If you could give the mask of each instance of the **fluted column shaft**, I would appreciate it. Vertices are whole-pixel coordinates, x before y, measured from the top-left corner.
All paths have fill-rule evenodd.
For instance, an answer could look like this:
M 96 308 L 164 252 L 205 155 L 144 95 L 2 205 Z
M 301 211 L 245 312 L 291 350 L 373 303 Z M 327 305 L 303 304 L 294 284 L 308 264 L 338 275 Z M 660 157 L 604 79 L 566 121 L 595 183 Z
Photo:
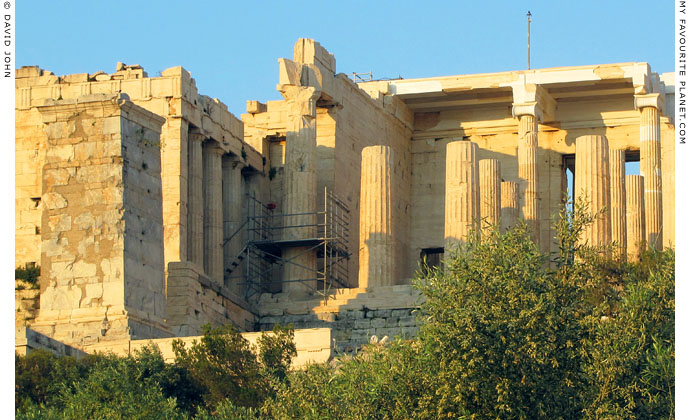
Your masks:
M 611 203 L 610 212 L 612 240 L 617 243 L 619 247 L 618 253 L 621 257 L 626 255 L 627 238 L 626 233 L 626 216 L 625 173 L 625 151 L 620 149 L 611 149 L 609 152 L 609 161 L 611 197 Z
M 203 160 L 202 145 L 205 138 L 202 134 L 196 133 L 189 133 L 188 150 L 188 225 L 187 250 L 188 260 L 196 264 L 202 269 L 204 266 L 204 208 L 203 185 Z
M 640 173 L 645 179 L 645 208 L 647 244 L 651 247 L 658 248 L 662 247 L 662 195 L 660 123 L 659 110 L 652 106 L 641 107 L 640 132 Z
M 645 216 L 645 201 L 644 186 L 645 178 L 639 175 L 627 175 L 625 180 L 626 192 L 626 219 L 627 241 L 627 255 L 629 261 L 635 261 L 639 260 L 640 253 L 646 241 Z
M 459 243 L 465 241 L 471 230 L 477 230 L 480 212 L 479 203 L 479 173 L 477 155 L 478 148 L 475 143 L 464 141 L 455 141 L 448 144 L 446 148 L 446 173 L 445 196 L 445 247 L 447 252 Z
M 518 184 L 515 182 L 505 181 L 501 183 L 501 231 L 504 232 L 515 225 L 519 218 L 520 207 L 519 203 Z
M 391 174 L 393 166 L 393 150 L 388 146 L 369 146 L 362 149 L 360 204 L 360 216 L 359 279 L 359 287 L 386 286 L 393 285 L 393 254 L 394 250 L 392 234 L 392 221 Z
M 287 101 L 287 127 L 284 174 L 285 184 L 283 204 L 284 214 L 303 214 L 296 216 L 285 216 L 284 221 L 285 226 L 302 226 L 284 228 L 283 239 L 303 239 L 316 237 L 317 183 L 316 171 L 317 167 L 316 128 L 316 101 L 319 93 L 312 88 L 300 88 L 285 94 Z M 286 261 L 283 272 L 284 291 L 296 297 L 307 297 L 316 287 L 317 256 L 315 252 L 303 247 L 287 248 L 282 255 Z
M 532 237 L 536 244 L 539 239 L 539 210 L 538 187 L 537 153 L 538 149 L 538 126 L 536 116 L 524 114 L 519 116 L 518 143 L 518 175 L 520 182 L 520 191 L 519 189 L 522 216 L 532 232 Z
M 240 280 L 231 281 L 225 277 L 229 276 L 238 277 L 241 273 L 242 266 L 238 264 L 237 259 L 242 248 L 242 236 L 235 232 L 242 226 L 243 218 L 243 204 L 244 193 L 241 170 L 243 166 L 239 160 L 235 157 L 229 156 L 224 156 L 222 160 L 222 184 L 223 206 L 223 252 L 224 284 L 232 289 L 237 295 L 242 295 L 238 284 Z M 238 266 L 232 266 L 234 262 Z
M 608 245 L 611 241 L 610 202 L 611 204 L 610 193 L 609 153 L 608 142 L 605 136 L 589 135 L 576 138 L 575 201 L 584 197 L 590 204 L 589 209 L 593 214 L 599 212 L 593 223 L 584 232 L 581 241 L 593 246 Z
M 501 212 L 501 177 L 500 162 L 496 159 L 484 159 L 479 161 L 479 169 L 480 211 L 480 215 L 482 223 L 482 230 L 486 231 L 499 223 Z
M 221 162 L 222 150 L 213 143 L 209 142 L 204 144 L 203 151 L 203 156 L 204 224 L 204 268 L 207 275 L 218 283 L 223 285 L 223 254 L 222 243 L 223 239 L 222 178 L 222 166 Z

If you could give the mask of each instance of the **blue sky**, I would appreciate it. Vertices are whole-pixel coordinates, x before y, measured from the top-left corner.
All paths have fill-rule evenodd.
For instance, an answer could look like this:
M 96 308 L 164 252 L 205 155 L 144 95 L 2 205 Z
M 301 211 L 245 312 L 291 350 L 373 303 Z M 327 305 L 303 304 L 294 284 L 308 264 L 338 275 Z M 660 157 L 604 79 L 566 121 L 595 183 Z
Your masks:
M 246 100 L 268 100 L 281 98 L 276 91 L 279 57 L 292 58 L 292 47 L 299 37 L 314 38 L 336 55 L 338 72 L 373 72 L 374 78 L 402 76 L 406 78 L 518 70 L 526 68 L 526 11 L 533 13 L 531 44 L 533 68 L 635 61 L 648 61 L 656 72 L 673 72 L 673 3 L 641 1 L 532 1 L 489 2 L 464 1 L 417 1 L 241 2 L 223 1 L 211 2 L 153 1 L 75 1 L 49 1 L 17 2 L 17 66 L 38 65 L 59 75 L 102 70 L 113 73 L 117 61 L 142 65 L 151 77 L 166 68 L 181 65 L 192 73 L 200 93 L 221 99 L 238 116 L 245 111 Z

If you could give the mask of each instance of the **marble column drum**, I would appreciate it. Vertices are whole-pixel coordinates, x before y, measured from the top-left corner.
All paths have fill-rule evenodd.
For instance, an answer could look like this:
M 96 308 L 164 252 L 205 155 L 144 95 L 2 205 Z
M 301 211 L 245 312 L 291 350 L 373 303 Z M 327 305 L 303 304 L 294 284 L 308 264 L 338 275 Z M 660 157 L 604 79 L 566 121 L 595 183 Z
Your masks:
M 648 104 L 637 97 L 636 102 L 641 109 L 640 118 L 640 173 L 645 179 L 645 218 L 647 242 L 650 247 L 657 248 L 662 247 L 662 223 L 663 219 L 662 208 L 662 185 L 661 162 L 661 142 L 659 109 L 655 106 L 640 106 Z
M 204 216 L 203 177 L 203 161 L 202 146 L 205 136 L 201 134 L 190 132 L 188 138 L 188 219 L 188 225 L 187 250 L 188 260 L 198 265 L 199 269 L 204 267 L 204 229 L 203 224 Z
M 609 212 L 611 207 L 609 161 L 609 150 L 607 137 L 598 135 L 587 135 L 576 138 L 575 202 L 583 198 L 589 203 L 589 209 L 592 214 L 599 213 L 591 225 L 587 227 L 580 238 L 581 242 L 593 246 L 608 245 L 611 241 L 611 220 Z
M 284 219 L 284 226 L 296 226 L 283 229 L 283 239 L 288 240 L 304 239 L 316 237 L 317 184 L 316 172 L 317 168 L 316 123 L 316 101 L 319 94 L 312 88 L 301 88 L 297 93 L 287 99 L 287 127 L 285 157 L 283 210 L 286 215 Z M 317 265 L 316 253 L 308 247 L 294 247 L 283 250 L 283 258 L 286 262 L 283 269 L 283 291 L 294 297 L 307 297 L 316 289 Z
M 479 171 L 480 207 L 481 227 L 483 232 L 487 232 L 499 224 L 501 212 L 501 177 L 500 162 L 496 159 L 484 159 L 479 161 Z
M 537 152 L 538 150 L 538 126 L 536 117 L 532 115 L 519 115 L 518 140 L 518 174 L 520 181 L 521 213 L 531 232 L 533 240 L 538 244 L 539 234 L 539 210 L 538 187 Z
M 223 284 L 223 253 L 222 244 L 223 240 L 222 177 L 222 168 L 221 157 L 223 152 L 214 142 L 206 142 L 203 148 L 203 158 L 204 166 L 203 170 L 204 212 L 204 268 L 207 275 L 219 284 Z
M 622 256 L 626 255 L 627 238 L 626 233 L 626 214 L 625 175 L 625 150 L 619 149 L 609 149 L 610 188 L 611 204 L 610 210 L 611 228 L 612 239 L 618 246 L 617 255 Z
M 479 147 L 474 143 L 465 141 L 455 141 L 448 144 L 446 148 L 445 212 L 444 234 L 446 252 L 464 241 L 472 230 L 477 231 L 480 212 L 479 203 L 479 173 L 477 156 Z
M 520 208 L 519 203 L 518 182 L 505 181 L 501 183 L 501 231 L 504 232 L 513 227 L 517 222 L 519 218 Z
M 640 254 L 646 243 L 645 214 L 645 199 L 644 186 L 645 180 L 643 176 L 637 175 L 627 175 L 625 180 L 626 192 L 626 205 L 627 257 L 629 261 L 638 261 Z
M 391 174 L 393 166 L 393 150 L 388 146 L 369 146 L 362 149 L 361 168 L 360 216 L 359 277 L 359 287 L 386 286 L 393 286 L 393 259 L 394 247 L 392 235 L 392 219 Z
M 243 178 L 241 170 L 244 166 L 236 156 L 225 155 L 222 159 L 223 221 L 223 252 L 224 284 L 239 295 L 243 295 L 240 285 L 243 266 L 240 264 L 233 267 L 233 263 L 238 264 L 238 259 L 243 243 L 243 236 L 236 231 L 243 225 L 243 199 L 244 193 Z M 234 280 L 227 278 L 232 276 Z

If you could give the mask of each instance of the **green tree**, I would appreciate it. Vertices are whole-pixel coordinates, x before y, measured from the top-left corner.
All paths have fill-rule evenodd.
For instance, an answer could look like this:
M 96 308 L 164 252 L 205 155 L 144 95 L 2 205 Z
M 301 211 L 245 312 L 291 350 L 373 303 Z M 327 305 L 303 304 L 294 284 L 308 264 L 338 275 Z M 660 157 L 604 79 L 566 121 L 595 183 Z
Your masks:
M 504 419 L 575 418 L 580 409 L 577 385 L 580 381 L 578 348 L 580 330 L 577 317 L 578 299 L 577 286 L 547 268 L 545 258 L 531 239 L 524 223 L 501 235 L 495 230 L 481 239 L 472 236 L 464 246 L 451 251 L 445 267 L 415 282 L 427 299 L 421 306 L 427 320 L 420 333 L 420 340 L 437 365 L 439 386 L 434 397 L 438 409 L 437 418 L 461 418 L 460 413 L 470 412 L 469 418 L 486 419 Z
M 293 337 L 294 333 L 292 329 L 275 328 L 272 335 L 265 335 L 259 339 L 258 356 L 253 350 L 248 341 L 232 326 L 213 328 L 206 324 L 203 328 L 204 334 L 200 341 L 193 343 L 188 350 L 180 340 L 173 341 L 173 347 L 178 365 L 188 371 L 204 390 L 204 399 L 208 408 L 212 408 L 227 398 L 232 404 L 241 407 L 259 407 L 272 392 L 273 384 L 284 379 L 292 358 L 296 353 Z

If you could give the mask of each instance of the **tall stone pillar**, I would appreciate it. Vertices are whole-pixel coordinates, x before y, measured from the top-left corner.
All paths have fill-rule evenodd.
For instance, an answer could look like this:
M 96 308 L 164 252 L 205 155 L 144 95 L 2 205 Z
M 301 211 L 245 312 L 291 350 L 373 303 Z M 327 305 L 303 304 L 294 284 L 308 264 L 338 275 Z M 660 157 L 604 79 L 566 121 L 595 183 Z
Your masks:
M 606 211 L 598 215 L 592 224 L 584 232 L 581 241 L 591 246 L 608 245 L 611 241 L 610 196 L 609 151 L 608 142 L 605 136 L 593 135 L 587 135 L 576 138 L 575 201 L 584 197 L 589 203 L 589 208 L 592 213 L 596 213 L 605 209 Z
M 290 240 L 303 239 L 316 237 L 317 183 L 316 171 L 317 167 L 316 128 L 316 101 L 321 93 L 310 87 L 291 87 L 283 93 L 287 103 L 287 128 L 284 175 L 285 182 L 283 210 L 286 215 L 302 214 L 284 217 L 284 225 L 297 227 L 285 227 L 282 239 Z M 283 255 L 285 262 L 283 273 L 283 291 L 295 297 L 307 297 L 316 287 L 317 254 L 308 247 L 293 247 L 284 250 Z
M 188 138 L 188 211 L 187 215 L 188 219 L 188 231 L 187 242 L 188 250 L 187 254 L 190 261 L 196 264 L 202 269 L 204 265 L 204 233 L 203 222 L 204 218 L 203 177 L 203 163 L 202 144 L 205 139 L 205 135 L 195 132 L 190 132 Z
M 629 261 L 635 261 L 639 260 L 640 253 L 644 248 L 646 242 L 645 215 L 645 210 L 644 177 L 637 175 L 626 175 L 626 219 L 627 241 L 627 256 Z
M 611 149 L 609 152 L 611 199 L 610 213 L 612 240 L 618 244 L 620 248 L 617 255 L 625 256 L 627 243 L 626 230 L 626 216 L 625 173 L 625 151 L 620 149 Z
M 659 249 L 663 246 L 662 238 L 663 234 L 662 229 L 663 216 L 662 211 L 662 185 L 661 162 L 661 141 L 659 108 L 661 108 L 661 98 L 659 94 L 635 95 L 635 107 L 641 111 L 640 126 L 640 173 L 645 179 L 645 221 L 648 246 Z
M 243 165 L 235 156 L 224 155 L 222 161 L 223 239 L 223 250 L 224 284 L 237 294 L 242 296 L 240 283 L 244 282 L 240 279 L 229 280 L 228 276 L 237 277 L 242 274 L 238 258 L 243 245 L 242 235 L 236 231 L 242 226 L 243 220 L 244 187 L 242 183 L 243 177 L 241 172 Z
M 204 143 L 203 152 L 203 161 L 204 225 L 204 268 L 207 275 L 219 284 L 223 284 L 223 251 L 222 247 L 223 235 L 222 223 L 223 219 L 222 198 L 222 169 L 221 158 L 223 151 L 212 142 Z
M 362 149 L 361 172 L 360 208 L 360 217 L 359 276 L 359 287 L 388 286 L 393 285 L 393 258 L 394 248 L 392 234 L 392 220 L 391 175 L 393 164 L 393 150 L 388 146 L 369 146 Z
M 515 182 L 505 181 L 501 183 L 501 231 L 504 232 L 515 225 L 519 218 L 520 209 L 519 205 L 518 184 Z
M 514 106 L 514 113 L 519 120 L 518 139 L 518 174 L 520 186 L 519 192 L 520 196 L 521 212 L 524 219 L 531 231 L 533 240 L 538 244 L 539 238 L 539 213 L 537 157 L 538 145 L 538 125 L 537 118 L 532 114 L 519 114 Z
M 455 141 L 448 144 L 446 148 L 445 222 L 445 246 L 446 252 L 458 244 L 465 241 L 471 230 L 477 230 L 480 212 L 479 203 L 479 173 L 477 155 L 478 147 L 475 143 L 464 141 Z
M 491 227 L 495 226 L 500 222 L 501 208 L 501 179 L 500 162 L 496 159 L 484 159 L 479 161 L 479 169 L 480 209 L 481 225 L 482 231 L 486 231 Z

